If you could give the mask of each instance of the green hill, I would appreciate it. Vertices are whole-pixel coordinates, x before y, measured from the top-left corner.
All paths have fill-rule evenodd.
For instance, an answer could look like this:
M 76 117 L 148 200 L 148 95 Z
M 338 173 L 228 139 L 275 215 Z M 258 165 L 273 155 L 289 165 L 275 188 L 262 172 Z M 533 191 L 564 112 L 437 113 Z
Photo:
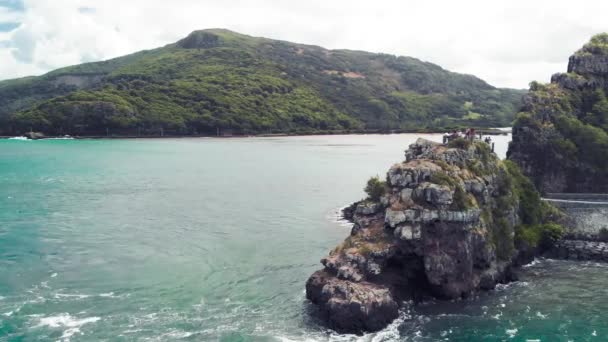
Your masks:
M 300 133 L 354 130 L 418 130 L 462 126 L 488 127 L 510 125 L 524 91 L 496 88 L 473 76 L 449 72 L 436 65 L 413 58 L 346 50 L 329 50 L 319 47 L 248 36 L 221 29 L 213 29 L 194 32 L 174 44 L 101 62 L 88 63 L 56 70 L 40 77 L 30 77 L 0 82 L 0 135 L 19 134 L 31 129 L 49 134 L 93 135 L 104 134 L 158 134 L 161 130 L 167 134 L 215 134 L 218 130 L 244 134 L 275 133 Z

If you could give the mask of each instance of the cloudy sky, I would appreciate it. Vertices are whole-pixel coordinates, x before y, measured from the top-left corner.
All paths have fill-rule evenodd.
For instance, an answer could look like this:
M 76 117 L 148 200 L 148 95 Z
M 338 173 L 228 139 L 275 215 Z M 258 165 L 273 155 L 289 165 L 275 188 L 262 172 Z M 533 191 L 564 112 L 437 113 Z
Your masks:
M 438 64 L 449 70 L 474 74 L 497 86 L 525 88 L 531 80 L 548 81 L 551 74 L 565 69 L 568 56 L 594 34 L 608 30 L 608 0 L 582 0 L 578 2 L 557 0 L 458 0 L 376 0 L 368 1 L 346 0 L 314 0 L 298 1 L 276 0 L 0 0 L 0 79 L 41 74 L 59 67 L 85 62 L 107 59 L 143 49 L 152 48 L 176 41 L 196 29 L 221 27 L 252 35 L 318 45 L 330 48 L 345 48 L 412 56 Z

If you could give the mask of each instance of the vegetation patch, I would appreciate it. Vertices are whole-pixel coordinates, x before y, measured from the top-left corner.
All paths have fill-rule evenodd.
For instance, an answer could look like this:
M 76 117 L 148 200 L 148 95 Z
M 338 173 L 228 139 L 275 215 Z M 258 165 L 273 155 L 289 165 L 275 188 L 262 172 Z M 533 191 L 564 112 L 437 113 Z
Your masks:
M 476 201 L 474 197 L 470 194 L 465 191 L 460 185 L 456 185 L 453 197 L 453 203 L 452 205 L 455 210 L 468 210 L 476 207 Z
M 439 172 L 435 172 L 431 175 L 430 182 L 434 183 L 438 185 L 447 186 L 453 189 L 457 186 L 458 183 L 455 179 L 444 172 L 438 171 Z
M 565 233 L 565 229 L 560 225 L 553 223 L 545 223 L 547 224 L 525 225 L 517 226 L 515 236 L 516 240 L 525 242 L 529 246 L 533 248 L 540 247 L 544 249 L 550 248 L 557 241 L 563 237 Z
M 472 145 L 471 141 L 464 138 L 457 138 L 452 140 L 448 143 L 448 147 L 452 148 L 467 149 Z
M 368 195 L 368 199 L 377 203 L 383 195 L 386 194 L 388 189 L 386 181 L 382 181 L 378 176 L 374 176 L 369 179 L 364 189 L 365 193 Z

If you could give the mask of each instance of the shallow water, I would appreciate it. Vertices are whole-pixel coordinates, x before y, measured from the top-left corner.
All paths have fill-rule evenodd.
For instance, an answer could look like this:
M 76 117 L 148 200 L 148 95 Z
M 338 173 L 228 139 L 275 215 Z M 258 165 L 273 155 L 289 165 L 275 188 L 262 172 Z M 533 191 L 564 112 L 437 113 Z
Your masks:
M 0 140 L 0 341 L 27 340 L 113 340 L 271 341 L 362 340 L 366 341 L 513 340 L 539 339 L 545 341 L 605 339 L 608 334 L 604 313 L 608 307 L 608 271 L 601 265 L 543 261 L 527 269 L 522 280 L 481 297 L 455 303 L 436 302 L 404 310 L 400 319 L 383 331 L 361 337 L 331 334 L 310 317 L 303 286 L 309 274 L 321 267 L 318 260 L 347 235 L 350 227 L 335 220 L 337 209 L 363 196 L 362 188 L 368 176 L 382 175 L 392 163 L 402 160 L 404 149 L 420 135 L 391 135 L 333 136 L 222 139 L 104 140 L 64 140 L 42 141 Z M 504 156 L 508 137 L 497 137 L 497 152 Z M 442 135 L 424 135 L 439 141 Z

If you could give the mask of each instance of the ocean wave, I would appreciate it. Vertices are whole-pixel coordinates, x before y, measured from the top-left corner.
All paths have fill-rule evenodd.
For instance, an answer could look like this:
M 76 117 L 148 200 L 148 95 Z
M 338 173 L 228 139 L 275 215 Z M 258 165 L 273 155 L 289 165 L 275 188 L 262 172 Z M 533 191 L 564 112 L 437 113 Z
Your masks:
M 32 328 L 42 328 L 44 327 L 54 329 L 65 329 L 62 334 L 60 339 L 65 341 L 69 341 L 71 337 L 77 334 L 81 334 L 80 328 L 87 324 L 94 323 L 100 320 L 100 317 L 93 317 L 77 318 L 72 316 L 68 313 L 63 313 L 58 315 L 38 318 L 38 324 Z
M 346 205 L 332 210 L 330 212 L 327 216 L 330 221 L 337 224 L 342 227 L 348 228 L 352 228 L 353 224 L 353 223 L 345 219 L 344 219 L 342 210 L 350 205 Z
M 12 140 L 27 141 L 32 141 L 26 137 L 22 136 L 18 136 L 16 137 L 12 137 L 8 138 L 8 140 Z
M 72 298 L 79 299 L 83 299 L 91 297 L 91 295 L 79 294 L 71 294 L 59 293 L 55 293 L 54 296 L 55 299 Z
M 513 287 L 524 287 L 529 286 L 529 283 L 525 281 L 514 281 L 509 283 L 503 284 L 497 284 L 494 290 L 498 292 L 507 290 Z
M 527 268 L 535 266 L 539 264 L 544 260 L 535 258 L 533 261 L 527 264 L 522 266 L 522 268 Z
M 514 338 L 516 335 L 518 331 L 517 327 L 512 329 L 506 329 L 506 333 L 509 337 L 510 338 Z
M 400 327 L 407 321 L 411 320 L 412 316 L 409 310 L 406 308 L 400 311 L 399 317 L 385 328 L 377 332 L 367 333 L 363 335 L 347 334 L 341 334 L 337 333 L 332 330 L 323 330 L 322 332 L 314 333 L 309 333 L 303 336 L 290 336 L 283 334 L 274 334 L 274 338 L 282 342 L 314 342 L 318 341 L 337 342 L 386 342 L 403 340 L 403 337 L 400 332 Z M 419 334 L 423 333 L 419 330 L 418 329 Z

